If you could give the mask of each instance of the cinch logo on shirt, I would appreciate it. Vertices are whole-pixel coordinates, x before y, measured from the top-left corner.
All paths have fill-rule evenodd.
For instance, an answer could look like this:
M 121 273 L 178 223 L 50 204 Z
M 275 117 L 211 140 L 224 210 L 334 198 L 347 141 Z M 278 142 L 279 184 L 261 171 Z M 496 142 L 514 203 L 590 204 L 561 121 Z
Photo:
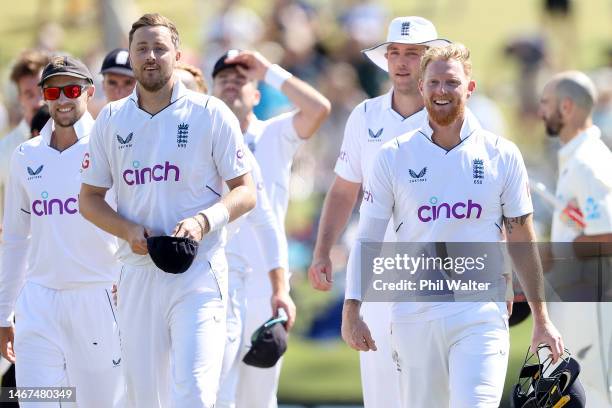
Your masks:
M 431 197 L 429 201 L 430 205 L 424 205 L 418 208 L 417 213 L 419 220 L 423 222 L 428 222 L 442 218 L 451 219 L 449 218 L 462 219 L 467 219 L 472 218 L 473 211 L 477 211 L 475 217 L 476 219 L 480 218 L 482 211 L 482 206 L 469 199 L 467 203 L 459 202 L 453 204 L 443 203 L 438 204 L 438 200 L 437 197 Z
M 32 202 L 32 213 L 37 216 L 56 215 L 62 215 L 67 214 L 72 215 L 78 213 L 78 199 L 74 197 L 70 197 L 64 200 L 56 198 L 48 199 L 48 192 L 44 191 L 41 194 L 42 200 L 36 200 Z
M 166 161 L 164 165 L 160 164 L 157 164 L 151 167 L 146 167 L 140 168 L 140 162 L 135 160 L 132 164 L 135 169 L 126 169 L 123 173 L 123 179 L 127 185 L 140 185 L 155 182 L 166 181 L 171 180 L 173 175 L 174 181 L 180 181 L 180 170 L 178 166 L 173 165 Z
M 339 156 L 339 160 L 344 162 L 348 162 L 348 153 L 345 151 L 341 151 Z
M 368 202 L 373 203 L 373 193 L 367 190 L 364 190 L 363 197 L 363 201 L 367 201 Z

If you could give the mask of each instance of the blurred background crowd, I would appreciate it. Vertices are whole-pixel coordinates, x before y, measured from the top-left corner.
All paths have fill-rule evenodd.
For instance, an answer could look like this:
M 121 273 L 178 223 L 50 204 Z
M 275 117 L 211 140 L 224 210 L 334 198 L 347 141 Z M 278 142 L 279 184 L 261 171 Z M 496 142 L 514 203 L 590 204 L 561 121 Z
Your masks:
M 347 118 L 354 106 L 364 99 L 385 93 L 389 87 L 385 73 L 365 59 L 360 51 L 384 40 L 388 23 L 396 15 L 421 15 L 436 24 L 440 37 L 464 43 L 471 49 L 477 90 L 470 100 L 470 107 L 482 121 L 484 127 L 515 141 L 522 150 L 530 175 L 554 189 L 558 140 L 546 138 L 542 124 L 537 120 L 538 98 L 543 84 L 553 73 L 567 69 L 579 69 L 588 73 L 596 84 L 599 94 L 594 120 L 601 129 L 605 143 L 612 145 L 612 4 L 609 0 L 517 0 L 513 1 L 463 0 L 242 0 L 175 0 L 171 2 L 157 2 L 153 0 L 20 0 L 16 2 L 3 1 L 0 7 L 3 23 L 0 27 L 0 134 L 4 134 L 18 123 L 21 117 L 14 87 L 7 78 L 13 61 L 25 48 L 38 48 L 54 53 L 70 53 L 83 59 L 93 73 L 99 72 L 105 53 L 117 47 L 127 47 L 127 35 L 130 26 L 143 12 L 158 12 L 172 19 L 180 31 L 183 60 L 201 68 L 209 85 L 212 65 L 227 49 L 254 49 L 321 91 L 332 102 L 332 114 L 317 135 L 300 150 L 294 162 L 287 230 L 289 236 L 293 294 L 298 306 L 298 320 L 283 369 L 279 400 L 310 402 L 358 402 L 360 398 L 358 356 L 339 343 L 340 314 L 343 289 L 343 270 L 357 217 L 349 226 L 343 239 L 332 253 L 334 265 L 338 267 L 334 293 L 313 292 L 307 281 L 306 270 L 310 264 L 322 201 L 331 181 Z M 261 120 L 292 108 L 283 94 L 261 83 L 262 101 L 254 111 Z M 544 241 L 549 234 L 552 209 L 535 199 L 538 234 Z M 529 328 L 521 325 L 514 329 L 513 337 L 520 338 Z M 99 106 L 105 99 L 99 82 L 95 96 Z M 527 343 L 523 341 L 515 350 L 524 350 Z M 514 377 L 512 358 L 509 375 Z

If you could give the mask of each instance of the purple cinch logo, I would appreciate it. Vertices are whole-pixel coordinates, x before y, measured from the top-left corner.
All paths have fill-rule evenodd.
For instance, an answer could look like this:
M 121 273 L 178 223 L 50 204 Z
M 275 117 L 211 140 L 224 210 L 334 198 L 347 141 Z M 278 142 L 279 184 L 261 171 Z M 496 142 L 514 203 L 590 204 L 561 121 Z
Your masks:
M 244 157 L 244 153 L 242 149 L 238 149 L 236 152 L 236 156 L 238 159 L 242 159 Z
M 49 194 L 45 190 L 41 194 L 41 199 L 33 201 L 31 206 L 33 214 L 37 216 L 58 215 L 62 215 L 67 214 L 72 215 L 78 213 L 78 198 L 70 197 L 64 200 L 64 199 L 53 198 L 49 199 Z
M 482 206 L 468 198 L 467 203 L 461 202 L 457 202 L 453 204 L 442 202 L 444 203 L 438 203 L 438 198 L 434 196 L 429 199 L 429 205 L 424 205 L 418 208 L 417 213 L 418 217 L 421 222 L 430 222 L 442 218 L 451 219 L 449 218 L 461 219 L 480 218 L 482 213 Z
M 130 186 L 135 185 L 140 185 L 154 182 L 167 181 L 173 179 L 178 182 L 180 179 L 180 171 L 179 167 L 171 164 L 167 161 L 163 164 L 157 164 L 150 167 L 146 167 L 140 168 L 140 162 L 136 160 L 132 162 L 133 169 L 126 169 L 123 173 L 123 179 L 126 184 Z

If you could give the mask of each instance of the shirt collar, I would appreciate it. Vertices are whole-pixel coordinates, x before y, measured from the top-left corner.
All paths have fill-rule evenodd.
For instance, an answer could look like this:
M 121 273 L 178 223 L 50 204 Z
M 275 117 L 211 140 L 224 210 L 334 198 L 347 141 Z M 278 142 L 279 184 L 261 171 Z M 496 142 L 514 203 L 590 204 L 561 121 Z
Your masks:
M 601 131 L 598 127 L 593 125 L 573 138 L 569 142 L 562 146 L 558 152 L 558 157 L 560 168 L 575 154 L 579 147 L 592 138 L 600 139 L 601 135 Z
M 93 118 L 87 110 L 82 116 L 73 126 L 79 140 L 84 137 L 90 134 L 95 122 Z M 52 134 L 55 129 L 55 123 L 51 118 L 45 125 L 41 131 L 40 135 L 48 146 L 51 142 L 51 138 Z
M 392 102 L 393 92 L 393 88 L 391 88 L 384 96 L 382 102 L 382 106 L 383 110 L 392 110 Z
M 171 99 L 170 104 L 174 103 L 174 102 L 182 97 L 187 93 L 187 89 L 180 80 L 175 79 L 173 85 Z M 129 97 L 138 107 L 138 95 L 137 90 L 138 86 L 136 86 L 133 91 Z
M 476 130 L 482 127 L 479 122 L 470 110 L 466 108 L 462 125 L 460 133 L 460 138 L 462 141 Z M 429 116 L 425 115 L 420 131 L 431 141 L 432 141 L 433 130 L 430 125 L 429 120 Z

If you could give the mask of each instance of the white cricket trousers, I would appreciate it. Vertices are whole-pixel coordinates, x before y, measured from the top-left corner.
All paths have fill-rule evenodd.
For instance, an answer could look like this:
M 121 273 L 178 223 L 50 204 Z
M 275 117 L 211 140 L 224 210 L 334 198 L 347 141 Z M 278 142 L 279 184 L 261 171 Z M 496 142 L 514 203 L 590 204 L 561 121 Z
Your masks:
M 381 407 L 400 408 L 400 397 L 398 385 L 399 381 L 399 373 L 394 362 L 391 344 L 391 303 L 385 302 L 364 302 L 361 307 L 362 317 L 367 324 L 377 347 L 377 352 L 359 352 L 361 377 L 364 408 L 376 408 Z
M 243 343 L 243 334 L 246 310 L 245 278 L 241 274 L 229 272 L 229 286 L 226 319 L 227 317 L 226 330 L 226 339 L 220 381 L 220 385 L 215 408 L 235 408 L 238 382 L 240 370 L 240 365 L 243 365 L 242 360 L 244 347 L 242 347 Z
M 239 378 L 236 402 L 236 408 L 275 408 L 278 406 L 277 399 L 278 384 L 282 365 L 283 357 L 281 357 L 274 367 L 268 368 L 260 368 L 247 365 L 241 362 L 239 365 Z M 243 334 L 243 351 L 240 355 L 240 359 L 242 359 L 251 343 L 251 336 L 255 330 L 268 320 L 272 316 L 272 312 L 270 300 L 272 290 L 270 284 L 266 289 L 261 291 L 259 295 L 254 294 L 247 289 L 246 317 Z
M 397 367 L 400 371 L 400 390 L 401 408 L 498 408 L 501 399 L 507 367 L 509 347 L 509 334 L 506 311 L 494 302 L 474 303 L 468 310 L 444 318 L 414 323 L 392 323 L 392 346 L 396 354 Z
M 20 406 L 24 408 L 77 407 L 84 408 L 96 408 L 123 407 L 125 402 L 125 384 L 123 376 L 119 334 L 114 307 L 110 295 L 111 284 L 88 286 L 76 289 L 56 290 L 30 282 L 26 282 L 15 304 L 16 328 L 15 337 L 16 369 L 17 387 L 76 387 L 76 403 L 40 402 L 20 402 Z
M 206 260 L 197 260 L 184 274 L 170 274 L 162 271 L 152 264 L 143 266 L 124 265 L 118 285 L 118 308 L 122 342 L 123 364 L 127 386 L 129 408 L 210 408 L 214 406 L 218 387 L 225 337 L 225 297 L 227 292 L 226 271 L 214 271 Z

